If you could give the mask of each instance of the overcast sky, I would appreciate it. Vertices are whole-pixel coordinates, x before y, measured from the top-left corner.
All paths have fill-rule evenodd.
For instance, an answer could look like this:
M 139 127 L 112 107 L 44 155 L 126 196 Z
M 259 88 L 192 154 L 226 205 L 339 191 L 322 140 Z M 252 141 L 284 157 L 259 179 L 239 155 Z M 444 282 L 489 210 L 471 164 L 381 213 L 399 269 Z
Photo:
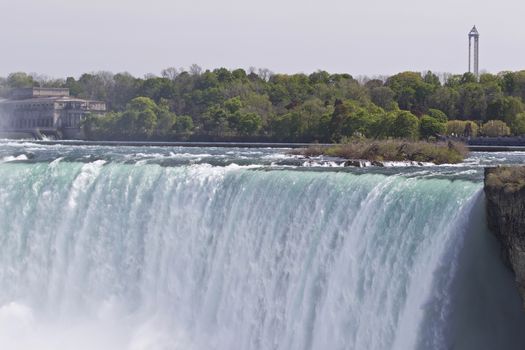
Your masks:
M 236 68 L 260 67 L 283 73 L 310 72 L 322 69 L 332 72 L 347 72 L 353 75 L 384 75 L 406 70 L 461 73 L 467 70 L 467 33 L 475 23 L 480 33 L 480 69 L 494 72 L 525 69 L 525 0 L 480 1 L 476 0 L 177 0 L 0 0 L 0 77 L 15 71 L 35 72 L 55 77 L 78 76 L 84 72 L 106 70 L 116 72 L 126 71 L 139 76 L 149 73 L 159 74 L 162 69 L 170 66 L 185 67 L 195 63 L 205 68 L 227 67 Z

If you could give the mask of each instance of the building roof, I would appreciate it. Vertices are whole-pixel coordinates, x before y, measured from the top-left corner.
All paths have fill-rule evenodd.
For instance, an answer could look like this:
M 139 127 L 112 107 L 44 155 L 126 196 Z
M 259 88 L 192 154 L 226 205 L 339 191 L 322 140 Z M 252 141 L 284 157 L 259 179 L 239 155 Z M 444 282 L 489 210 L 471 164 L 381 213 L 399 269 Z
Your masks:
M 13 89 L 10 93 L 10 98 L 15 99 L 21 100 L 34 98 L 45 97 L 63 97 L 71 95 L 68 88 L 54 88 L 32 87 L 27 88 L 23 88 Z
M 479 33 L 475 25 L 474 25 L 470 32 L 469 31 L 469 36 L 479 36 Z
M 41 97 L 19 100 L 14 100 L 10 99 L 6 100 L 0 100 L 0 104 L 25 104 L 42 103 L 65 102 L 78 102 L 101 103 L 106 103 L 102 101 L 88 100 L 72 97 L 62 96 L 64 97 Z

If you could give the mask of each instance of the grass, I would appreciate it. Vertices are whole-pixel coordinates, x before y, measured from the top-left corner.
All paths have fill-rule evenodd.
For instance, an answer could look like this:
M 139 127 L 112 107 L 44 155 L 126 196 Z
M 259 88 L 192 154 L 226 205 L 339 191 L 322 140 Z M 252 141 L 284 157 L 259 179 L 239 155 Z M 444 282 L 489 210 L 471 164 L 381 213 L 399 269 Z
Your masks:
M 455 142 L 429 142 L 421 141 L 415 142 L 399 140 L 362 140 L 349 143 L 330 146 L 326 146 L 314 145 L 305 149 L 294 150 L 291 154 L 296 154 L 311 157 L 324 155 L 349 159 L 361 159 L 371 161 L 404 161 L 431 162 L 437 164 L 453 164 L 462 162 L 468 153 L 467 147 L 463 144 Z

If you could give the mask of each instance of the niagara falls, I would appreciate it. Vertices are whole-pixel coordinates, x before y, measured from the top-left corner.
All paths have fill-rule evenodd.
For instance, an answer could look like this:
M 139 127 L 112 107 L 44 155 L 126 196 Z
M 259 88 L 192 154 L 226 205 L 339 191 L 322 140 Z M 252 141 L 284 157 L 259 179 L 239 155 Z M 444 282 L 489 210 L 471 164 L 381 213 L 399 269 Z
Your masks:
M 73 0 L 0 0 L 0 350 L 525 350 L 525 52 L 524 1 L 419 0 L 373 1 L 313 0 Z
M 525 160 L 525 153 L 473 153 L 461 165 L 352 169 L 321 158 L 313 165 L 281 149 L 245 148 L 125 147 L 49 145 L 27 142 L 3 142 L 0 147 L 0 348 L 6 349 L 250 349 L 522 349 L 525 343 L 525 314 L 510 271 L 501 261 L 498 243 L 486 226 L 482 166 L 504 163 L 519 163 Z

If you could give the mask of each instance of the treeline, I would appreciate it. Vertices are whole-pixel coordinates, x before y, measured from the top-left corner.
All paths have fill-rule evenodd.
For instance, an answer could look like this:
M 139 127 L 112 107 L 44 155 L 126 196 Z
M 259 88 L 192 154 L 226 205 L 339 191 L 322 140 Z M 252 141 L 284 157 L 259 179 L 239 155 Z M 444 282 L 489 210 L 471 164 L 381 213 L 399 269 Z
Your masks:
M 439 77 L 432 73 L 403 72 L 384 79 L 354 79 L 350 74 L 331 74 L 322 70 L 311 74 L 274 74 L 267 70 L 219 69 L 204 71 L 194 64 L 189 70 L 170 68 L 164 70 L 160 76 L 135 77 L 127 73 L 102 72 L 56 80 L 24 73 L 14 73 L 5 78 L 0 78 L 0 95 L 7 96 L 9 89 L 32 86 L 53 87 L 68 87 L 72 95 L 82 98 L 107 101 L 108 113 L 104 116 L 90 116 L 83 122 L 87 136 L 94 139 L 196 139 L 219 140 L 238 139 L 253 140 L 338 142 L 345 138 L 361 137 L 372 138 L 429 138 L 447 134 L 458 136 L 525 134 L 525 71 L 481 75 L 478 79 L 471 73 Z

